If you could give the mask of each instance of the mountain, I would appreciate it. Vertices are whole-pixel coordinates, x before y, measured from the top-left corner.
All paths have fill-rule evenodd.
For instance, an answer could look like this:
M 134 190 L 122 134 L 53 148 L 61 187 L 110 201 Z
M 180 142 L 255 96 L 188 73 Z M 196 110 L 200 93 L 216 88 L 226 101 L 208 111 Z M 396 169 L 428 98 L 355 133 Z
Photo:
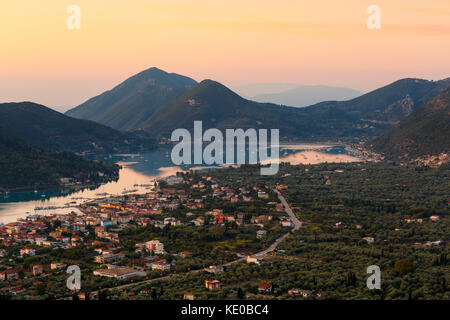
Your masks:
M 298 86 L 297 84 L 280 82 L 281 83 L 274 82 L 272 83 L 252 83 L 244 85 L 234 86 L 231 89 L 241 96 L 245 98 L 250 99 L 255 96 L 259 95 L 280 93 L 287 90 L 292 89 Z
M 319 103 L 306 108 L 307 111 L 313 114 L 329 117 L 330 113 L 345 113 L 347 117 L 360 126 L 373 126 L 383 124 L 392 125 L 397 123 L 408 115 L 419 106 L 445 89 L 450 85 L 450 78 L 438 81 L 432 81 L 407 78 L 395 82 L 351 100 L 345 101 L 332 101 Z
M 418 79 L 403 79 L 368 93 L 346 101 L 326 101 L 302 108 L 284 106 L 245 99 L 219 83 L 211 80 L 205 80 L 198 84 L 192 79 L 160 70 L 156 68 L 151 68 L 136 75 L 109 91 L 66 113 L 71 116 L 91 119 L 112 126 L 117 129 L 138 132 L 142 135 L 145 131 L 156 137 L 168 137 L 175 128 L 192 128 L 194 120 L 202 120 L 205 127 L 230 128 L 277 128 L 281 129 L 280 136 L 284 140 L 308 141 L 369 139 L 382 133 L 403 119 L 424 102 L 435 96 L 450 85 L 450 78 L 439 81 L 430 81 Z M 281 88 L 290 85 L 281 83 L 268 86 Z M 316 87 L 316 93 L 321 91 Z
M 380 134 L 404 118 L 429 98 L 433 97 L 450 85 L 450 78 L 440 81 L 431 81 L 415 79 L 402 79 L 389 85 L 348 101 L 334 101 L 324 102 L 304 108 L 287 107 L 268 103 L 261 103 L 245 99 L 219 83 L 211 80 L 206 80 L 172 103 L 156 111 L 151 118 L 142 124 L 143 129 L 148 131 L 156 136 L 170 137 L 171 132 L 177 128 L 192 129 L 194 120 L 202 120 L 205 128 L 213 127 L 218 129 L 231 128 L 280 128 L 280 140 L 299 140 L 308 141 L 348 139 L 352 140 L 356 137 L 362 139 L 370 138 Z
M 384 155 L 388 160 L 398 160 L 408 162 L 414 162 L 422 164 L 428 164 L 432 166 L 439 165 L 450 162 L 450 87 L 435 97 L 431 99 L 413 112 L 396 126 L 381 136 L 373 140 L 371 143 L 373 150 Z
M 220 129 L 233 128 L 280 128 L 285 136 L 295 136 L 297 131 L 296 124 L 298 124 L 301 116 L 297 111 L 298 109 L 290 107 L 281 107 L 277 105 L 260 103 L 248 100 L 241 97 L 226 87 L 219 83 L 211 80 L 204 80 L 197 86 L 183 96 L 172 103 L 160 109 L 147 121 L 143 125 L 143 129 L 161 137 L 170 137 L 171 132 L 177 128 L 185 128 L 191 131 L 195 120 L 203 120 L 203 128 L 216 128 Z
M 32 146 L 11 134 L 11 133 L 0 126 L 0 190 L 30 190 L 44 188 L 52 188 L 61 186 L 61 178 L 71 178 L 84 184 L 99 183 L 114 179 L 118 177 L 118 166 L 95 161 L 88 160 L 69 152 L 62 152 L 52 151 Z
M 299 107 L 303 107 L 323 101 L 332 101 L 330 100 L 340 101 L 352 99 L 361 95 L 361 92 L 352 89 L 340 87 L 320 86 L 295 86 L 297 87 L 277 93 L 259 94 L 254 96 L 250 99 L 260 102 L 267 102 L 284 105 Z
M 151 68 L 133 76 L 109 91 L 105 92 L 66 112 L 66 115 L 77 118 L 91 120 L 98 122 L 119 130 L 134 130 L 139 129 L 142 123 L 151 117 L 152 114 L 161 107 L 170 103 L 178 98 L 197 85 L 196 81 L 187 77 L 172 73 L 168 73 L 157 68 Z
M 133 136 L 91 121 L 75 119 L 60 113 L 44 106 L 29 102 L 23 102 L 21 103 L 8 103 L 0 104 L 0 126 L 7 130 L 12 134 L 32 145 L 50 149 L 77 152 L 99 153 L 124 152 L 135 151 L 138 149 L 150 149 L 155 143 L 151 140 Z

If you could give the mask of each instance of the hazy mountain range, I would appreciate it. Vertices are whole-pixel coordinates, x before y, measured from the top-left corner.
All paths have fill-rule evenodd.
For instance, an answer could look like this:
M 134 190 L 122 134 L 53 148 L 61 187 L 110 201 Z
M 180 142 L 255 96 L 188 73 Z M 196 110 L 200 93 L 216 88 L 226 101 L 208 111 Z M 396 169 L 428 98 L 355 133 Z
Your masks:
M 244 98 L 218 82 L 211 80 L 204 80 L 199 83 L 185 76 L 166 72 L 156 68 L 150 68 L 126 80 L 114 88 L 68 111 L 65 115 L 40 105 L 29 102 L 0 104 L 0 145 L 3 187 L 23 187 L 27 176 L 37 184 L 41 179 L 46 186 L 55 184 L 62 175 L 75 176 L 74 168 L 88 180 L 98 170 L 114 172 L 113 168 L 80 158 L 70 152 L 87 153 L 106 153 L 148 150 L 155 147 L 155 140 L 169 137 L 174 129 L 183 128 L 191 129 L 195 120 L 202 120 L 204 130 L 212 127 L 220 129 L 233 128 L 279 128 L 281 141 L 349 141 L 373 139 L 372 145 L 375 150 L 384 154 L 387 159 L 429 162 L 429 157 L 449 153 L 449 96 L 450 78 L 438 81 L 430 81 L 418 79 L 402 79 L 366 94 L 344 101 L 327 101 L 300 108 L 271 103 L 264 103 Z M 329 88 L 322 94 L 359 94 L 344 88 Z M 291 93 L 321 91 L 316 87 L 289 88 L 284 91 Z M 277 84 L 280 89 L 287 84 Z M 305 99 L 312 96 L 305 93 Z
M 320 85 L 314 86 L 302 86 L 286 83 L 263 83 L 237 87 L 236 92 L 249 99 L 259 102 L 264 102 L 297 107 L 303 107 L 324 101 L 340 101 L 353 99 L 361 95 L 362 93 L 356 90 L 348 88 L 327 86 Z
M 197 83 L 192 79 L 175 74 L 168 73 L 156 68 L 151 68 L 132 77 L 116 87 L 67 112 L 71 116 L 96 121 L 120 130 L 142 130 L 156 137 L 168 137 L 173 129 L 180 128 L 190 128 L 194 120 L 202 120 L 205 128 L 214 127 L 221 129 L 228 128 L 277 128 L 281 130 L 280 135 L 283 140 L 329 140 L 365 138 L 377 136 L 403 119 L 419 106 L 445 89 L 450 85 L 450 79 L 438 81 L 430 81 L 418 79 L 403 79 L 358 97 L 344 101 L 328 101 L 302 108 L 289 107 L 268 103 L 262 103 L 245 99 L 219 83 L 212 80 L 207 80 Z

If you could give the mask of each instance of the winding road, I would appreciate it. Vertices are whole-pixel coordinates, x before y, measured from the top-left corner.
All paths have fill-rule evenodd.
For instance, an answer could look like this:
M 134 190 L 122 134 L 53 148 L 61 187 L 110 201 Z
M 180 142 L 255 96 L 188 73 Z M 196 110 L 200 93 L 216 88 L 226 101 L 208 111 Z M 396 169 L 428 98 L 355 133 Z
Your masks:
M 276 189 L 272 190 L 277 194 L 279 199 L 283 205 L 285 211 L 289 216 L 294 225 L 294 228 L 280 237 L 266 249 L 257 253 L 253 254 L 252 257 L 260 257 L 274 251 L 282 241 L 290 235 L 294 231 L 298 230 L 302 224 L 295 215 L 284 197 L 281 192 Z M 156 281 L 169 279 L 174 276 L 179 274 L 174 273 L 169 275 L 157 278 L 135 282 L 123 285 L 110 288 L 106 289 L 110 291 L 113 290 L 122 289 L 139 284 L 151 283 Z M 221 266 L 225 267 L 237 263 L 241 261 L 246 260 L 247 256 L 243 256 L 238 259 L 224 264 Z M 192 274 L 200 272 L 205 269 L 197 269 L 195 270 L 191 270 L 183 274 Z M 98 293 L 96 291 L 92 293 Z

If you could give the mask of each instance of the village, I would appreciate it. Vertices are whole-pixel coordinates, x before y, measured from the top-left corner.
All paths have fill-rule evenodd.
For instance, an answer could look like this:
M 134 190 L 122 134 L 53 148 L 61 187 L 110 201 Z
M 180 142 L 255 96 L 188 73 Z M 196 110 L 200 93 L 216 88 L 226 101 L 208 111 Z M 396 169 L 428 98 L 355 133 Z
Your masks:
M 140 229 L 151 228 L 162 231 L 182 227 L 205 229 L 223 232 L 221 228 L 231 228 L 243 229 L 245 233 L 252 232 L 245 243 L 252 242 L 271 241 L 294 227 L 292 219 L 285 213 L 283 205 L 268 186 L 247 185 L 236 188 L 221 185 L 216 179 L 205 175 L 187 179 L 181 176 L 173 176 L 160 180 L 148 194 L 112 196 L 88 202 L 79 207 L 80 213 L 41 215 L 35 214 L 0 227 L 0 240 L 2 245 L 0 251 L 0 292 L 16 295 L 26 293 L 28 289 L 18 286 L 22 279 L 34 279 L 33 288 L 39 284 L 39 279 L 56 276 L 62 279 L 69 264 L 76 264 L 76 259 L 64 259 L 51 261 L 47 264 L 40 261 L 48 261 L 49 253 L 81 247 L 95 252 L 92 261 L 94 267 L 89 269 L 92 276 L 107 278 L 123 282 L 130 278 L 135 279 L 148 279 L 150 274 L 162 276 L 176 273 L 177 262 L 181 259 L 193 257 L 199 254 L 171 246 L 168 250 L 161 237 L 147 238 L 140 242 L 133 242 L 133 248 L 129 248 L 130 240 L 120 235 L 128 228 Z M 200 270 L 209 273 L 213 276 L 224 272 L 223 264 L 244 259 L 248 263 L 262 264 L 263 258 L 251 256 L 259 248 L 264 249 L 265 245 L 253 249 L 232 253 L 214 264 L 208 264 L 188 266 L 185 271 Z M 266 211 L 240 212 L 224 212 L 222 204 L 227 203 L 232 206 L 239 204 L 245 208 L 256 203 Z M 205 288 L 211 291 L 220 290 L 221 282 L 212 278 L 205 280 Z M 262 283 L 260 292 L 270 292 L 269 284 Z M 287 185 L 277 185 L 278 190 L 286 189 Z M 27 263 L 31 259 L 37 263 L 33 264 Z M 185 299 L 192 299 L 188 292 Z M 215 260 L 207 259 L 204 263 Z M 36 293 L 30 295 L 35 297 Z
M 352 212 L 352 195 L 344 192 L 345 201 L 335 200 L 331 205 L 328 194 L 338 195 L 354 181 L 346 178 L 349 173 L 356 179 L 373 173 L 371 165 L 363 166 L 356 165 L 322 167 L 314 166 L 303 167 L 282 165 L 280 174 L 272 179 L 261 179 L 257 167 L 233 168 L 203 172 L 191 171 L 160 179 L 144 194 L 107 195 L 86 201 L 69 214 L 53 214 L 47 215 L 31 214 L 17 221 L 0 226 L 0 296 L 12 299 L 100 299 L 106 295 L 116 299 L 272 299 L 278 297 L 289 299 L 327 299 L 340 296 L 336 293 L 342 288 L 362 297 L 373 296 L 365 286 L 366 264 L 385 263 L 384 271 L 394 261 L 394 266 L 383 276 L 394 278 L 413 271 L 412 260 L 402 258 L 405 250 L 426 255 L 432 269 L 441 270 L 446 264 L 446 228 L 448 221 L 441 211 L 408 210 L 392 214 L 395 202 L 380 195 L 382 205 L 369 207 L 363 202 L 358 214 Z M 81 288 L 68 286 L 69 268 L 77 265 L 81 273 Z M 338 261 L 342 266 L 351 265 L 352 269 L 330 274 L 327 261 Z M 375 220 L 380 211 L 385 215 L 391 215 L 393 221 Z M 354 254 L 367 260 L 360 264 Z M 318 193 L 322 200 L 315 200 Z

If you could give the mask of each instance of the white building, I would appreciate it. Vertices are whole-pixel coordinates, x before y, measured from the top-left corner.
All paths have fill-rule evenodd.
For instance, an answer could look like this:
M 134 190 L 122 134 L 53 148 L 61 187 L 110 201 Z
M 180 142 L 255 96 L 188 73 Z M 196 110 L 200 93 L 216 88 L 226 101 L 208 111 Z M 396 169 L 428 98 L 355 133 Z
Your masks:
M 152 240 L 145 243 L 146 250 L 150 252 L 150 251 L 154 253 L 155 254 L 163 254 L 165 253 L 164 249 L 164 245 L 158 240 Z

